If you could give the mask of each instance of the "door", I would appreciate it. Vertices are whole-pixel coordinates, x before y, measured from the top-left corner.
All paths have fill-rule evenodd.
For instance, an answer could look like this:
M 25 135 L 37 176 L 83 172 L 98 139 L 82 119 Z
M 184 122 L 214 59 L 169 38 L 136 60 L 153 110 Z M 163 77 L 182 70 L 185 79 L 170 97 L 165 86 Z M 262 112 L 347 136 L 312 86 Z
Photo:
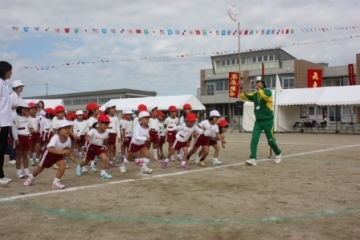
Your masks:
M 340 122 L 341 120 L 341 107 L 339 106 L 333 106 L 329 107 L 329 121 L 332 122 L 336 122 L 336 121 Z

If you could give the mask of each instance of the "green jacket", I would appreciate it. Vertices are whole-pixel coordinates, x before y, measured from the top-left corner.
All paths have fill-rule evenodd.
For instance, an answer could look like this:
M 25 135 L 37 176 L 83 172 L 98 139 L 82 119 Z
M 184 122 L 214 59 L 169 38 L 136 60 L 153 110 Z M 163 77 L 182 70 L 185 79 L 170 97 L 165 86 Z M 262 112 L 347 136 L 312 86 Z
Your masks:
M 245 100 L 247 101 L 254 102 L 254 111 L 257 122 L 258 121 L 272 120 L 274 119 L 273 110 L 273 105 L 272 94 L 271 90 L 264 88 L 265 89 L 260 89 L 257 91 L 250 93 L 240 93 L 240 97 Z

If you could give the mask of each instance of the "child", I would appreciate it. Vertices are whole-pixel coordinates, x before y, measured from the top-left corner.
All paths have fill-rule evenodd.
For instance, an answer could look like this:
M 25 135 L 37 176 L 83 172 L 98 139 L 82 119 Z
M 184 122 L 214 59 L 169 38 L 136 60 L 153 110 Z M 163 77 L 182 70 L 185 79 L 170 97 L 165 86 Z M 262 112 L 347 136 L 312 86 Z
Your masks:
M 192 109 L 192 106 L 188 103 L 187 103 L 183 105 L 183 109 L 180 119 L 179 118 L 179 123 L 182 124 L 186 122 L 186 115 L 190 113 L 191 113 Z M 191 135 L 188 141 L 187 145 L 190 151 L 191 147 L 190 149 L 190 145 L 192 138 L 192 137 Z M 182 150 L 181 149 L 181 154 L 178 154 L 178 158 L 181 159 L 183 154 Z M 192 160 L 191 157 L 190 159 Z
M 146 145 L 144 144 L 148 141 L 150 141 L 149 130 L 149 126 L 148 126 L 150 114 L 145 111 L 143 111 L 138 114 L 139 119 L 139 123 L 136 127 L 133 134 L 129 148 L 129 152 L 126 158 L 123 159 L 123 162 L 121 167 L 120 168 L 120 172 L 125 174 L 126 170 L 126 165 L 132 158 L 134 153 L 138 151 L 140 151 L 144 156 L 141 171 L 142 173 L 151 174 L 153 170 L 153 169 L 147 167 L 147 165 L 150 161 L 150 154 Z
M 36 115 L 37 113 L 37 106 L 35 103 L 31 102 L 29 104 L 30 111 L 29 109 L 28 126 L 29 130 L 31 134 L 30 135 L 30 151 L 29 149 L 30 162 L 31 166 L 35 166 L 35 160 L 37 164 L 38 162 L 39 164 L 40 149 L 41 145 L 40 128 L 40 120 L 38 116 Z
M 40 120 L 41 122 L 41 120 L 46 114 L 44 102 L 41 99 L 37 104 L 37 111 L 36 115 Z
M 98 155 L 102 160 L 100 177 L 104 179 L 113 179 L 112 175 L 111 175 L 106 172 L 107 162 L 106 149 L 105 145 L 104 145 L 109 134 L 107 131 L 110 121 L 109 117 L 105 115 L 100 115 L 98 119 L 98 125 L 97 129 L 94 128 L 89 131 L 86 136 L 86 140 L 88 143 L 86 155 L 85 159 L 77 166 L 76 171 L 77 176 L 82 176 L 82 168 L 88 164 L 92 160 Z
M 201 133 L 198 135 L 196 139 L 193 147 L 189 153 L 187 157 L 189 159 L 192 154 L 196 152 L 199 147 L 202 146 L 203 148 L 203 153 L 201 156 L 197 156 L 196 159 L 196 163 L 199 164 L 199 162 L 201 167 L 206 167 L 206 165 L 204 161 L 208 154 L 209 150 L 209 145 L 210 137 L 214 135 L 223 143 L 227 142 L 220 136 L 218 127 L 216 124 L 221 116 L 219 112 L 217 110 L 213 110 L 210 112 L 210 116 L 208 120 L 206 120 L 202 121 L 199 125 L 202 129 Z
M 51 108 L 46 108 L 45 111 L 45 116 L 41 119 L 40 124 L 41 143 L 42 144 L 41 151 L 43 151 L 53 135 L 53 134 L 50 129 L 51 129 L 51 126 L 52 120 L 55 114 L 55 111 Z
M 129 109 L 124 109 L 122 112 L 122 117 L 123 117 L 122 121 L 122 125 L 121 129 L 122 133 L 122 143 L 121 148 L 122 158 L 123 160 L 126 156 L 126 150 L 128 150 L 131 140 L 133 133 L 133 124 L 132 117 L 133 111 Z
M 81 110 L 77 110 L 76 113 L 76 118 L 74 121 L 74 133 L 78 138 L 76 141 L 77 144 L 78 156 L 82 158 L 83 157 L 85 157 L 84 148 L 85 140 L 85 136 L 89 129 L 88 122 L 83 119 L 84 115 L 83 111 Z
M 88 112 L 87 116 L 88 118 L 87 122 L 88 122 L 89 131 L 92 129 L 97 127 L 97 123 L 98 123 L 97 117 L 98 117 L 100 112 L 99 110 L 100 106 L 96 103 L 92 102 L 88 104 L 87 103 L 86 109 Z M 95 166 L 95 159 L 94 159 L 90 161 L 90 171 L 95 172 L 97 172 L 97 170 Z M 83 172 L 87 171 L 86 167 L 84 166 L 82 170 Z
M 177 116 L 177 108 L 174 106 L 170 106 L 168 110 L 169 110 L 170 116 L 165 119 L 164 124 L 164 125 L 166 129 L 166 140 L 168 143 L 168 151 L 169 153 L 172 148 L 174 141 L 175 143 L 177 131 L 176 130 L 176 126 L 179 125 L 179 119 Z M 174 156 L 171 156 L 170 160 L 172 161 L 176 161 L 175 160 Z
M 16 166 L 17 172 L 16 176 L 20 179 L 25 177 L 25 175 L 29 176 L 31 173 L 28 168 L 28 152 L 30 149 L 30 132 L 28 126 L 28 121 L 29 107 L 27 101 L 21 100 L 18 104 L 16 111 L 17 115 L 14 117 L 12 131 L 15 142 L 16 148 Z M 23 162 L 24 172 L 21 168 L 21 162 Z
M 213 165 L 221 165 L 223 161 L 219 161 L 218 158 L 220 149 L 218 144 L 217 142 L 219 139 L 215 136 L 217 135 L 213 133 L 213 134 L 210 139 L 209 144 L 209 146 L 211 146 L 215 149 L 213 161 Z M 225 138 L 224 134 L 227 130 L 229 125 L 227 121 L 225 120 L 220 120 L 217 124 L 219 128 L 219 132 L 223 139 Z M 201 149 L 198 155 L 202 157 L 203 151 L 204 153 L 203 149 Z M 222 141 L 222 147 L 225 148 L 225 145 Z
M 142 164 L 142 160 L 143 156 L 141 155 L 140 151 L 137 151 L 135 154 L 135 163 L 139 166 L 143 165 Z M 139 104 L 141 105 L 138 105 L 138 114 L 143 111 L 147 111 L 147 106 L 143 104 Z M 139 119 L 138 116 L 136 116 L 133 121 L 133 134 L 134 132 L 136 127 L 139 123 Z
M 159 159 L 162 159 L 164 157 L 163 150 L 163 144 L 165 143 L 165 139 L 166 133 L 164 125 L 164 114 L 160 109 L 158 112 L 158 116 L 159 132 L 159 138 L 158 149 L 158 153 Z
M 188 149 L 187 144 L 188 140 L 192 135 L 194 131 L 198 132 L 202 131 L 195 125 L 196 117 L 197 116 L 193 113 L 189 113 L 186 117 L 186 123 L 184 123 L 177 127 L 176 128 L 178 131 L 176 135 L 176 139 L 172 147 L 169 152 L 167 157 L 162 164 L 162 168 L 167 168 L 167 165 L 172 155 L 178 150 L 183 149 L 184 154 L 181 163 L 181 168 L 184 169 L 188 170 L 190 169 L 188 165 L 187 164 L 187 159 Z
M 152 142 L 153 145 L 151 146 L 153 147 L 154 159 L 157 162 L 162 162 L 158 160 L 158 153 L 157 153 L 159 138 L 159 132 L 158 134 L 159 128 L 159 123 L 157 117 L 157 111 L 158 111 L 156 106 L 150 106 L 148 109 L 149 115 L 150 113 L 149 125 L 149 129 L 150 141 L 147 141 L 147 147 L 149 151 Z
M 106 107 L 105 114 L 109 117 L 110 121 L 107 131 L 109 134 L 107 141 L 107 149 L 108 153 L 109 161 L 108 167 L 111 168 L 117 167 L 114 162 L 114 157 L 116 153 L 115 147 L 116 143 L 116 139 L 117 137 L 119 143 L 121 142 L 120 127 L 118 118 L 115 116 L 116 112 L 116 106 L 113 102 L 108 102 L 105 107 Z
M 39 165 L 34 171 L 32 175 L 31 173 L 24 183 L 25 186 L 30 186 L 34 182 L 34 178 L 42 172 L 45 168 L 49 168 L 55 164 L 58 166 L 58 170 L 56 174 L 55 178 L 52 184 L 52 189 L 62 189 L 66 187 L 59 181 L 63 175 L 65 171 L 66 167 L 64 160 L 64 155 L 68 155 L 70 159 L 74 162 L 76 162 L 72 155 L 70 150 L 71 146 L 71 141 L 69 136 L 70 134 L 72 123 L 64 119 L 65 120 L 57 120 L 57 132 L 51 139 L 47 146 L 47 148 L 42 155 L 40 161 Z

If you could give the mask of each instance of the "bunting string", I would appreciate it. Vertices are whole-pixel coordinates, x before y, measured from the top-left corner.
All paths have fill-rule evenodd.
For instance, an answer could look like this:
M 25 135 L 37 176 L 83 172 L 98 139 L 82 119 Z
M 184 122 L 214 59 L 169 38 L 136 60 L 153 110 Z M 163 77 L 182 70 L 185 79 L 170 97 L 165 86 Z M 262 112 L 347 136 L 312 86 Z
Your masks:
M 58 67 L 63 67 L 80 66 L 94 64 L 111 63 L 115 63 L 137 61 L 152 60 L 156 59 L 173 58 L 182 58 L 199 57 L 219 55 L 227 54 L 238 53 L 238 50 L 227 50 L 225 51 L 207 52 L 184 54 L 168 55 L 148 57 L 136 58 L 127 58 L 115 60 L 100 60 L 84 61 L 70 62 L 52 65 L 48 64 L 43 66 L 28 66 L 20 67 L 20 69 L 41 70 L 52 70 Z M 360 38 L 360 35 L 353 35 L 355 36 L 350 36 L 342 38 L 337 38 L 325 40 L 310 41 L 298 43 L 287 44 L 268 47 L 254 48 L 242 49 L 241 52 L 249 52 L 262 50 L 284 48 L 296 46 L 315 44 L 327 42 L 338 42 L 346 40 L 355 39 Z
M 136 29 L 128 28 L 117 29 L 101 28 L 82 28 L 72 27 L 74 28 L 67 27 L 63 28 L 57 27 L 24 27 L 14 26 L 10 27 L 6 26 L 0 26 L 0 30 L 10 30 L 13 32 L 18 32 L 29 33 L 33 32 L 37 33 L 40 32 L 60 34 L 105 34 L 112 35 L 116 34 L 125 35 L 149 35 L 172 36 L 236 36 L 239 34 L 243 36 L 260 35 L 283 35 L 301 33 L 322 33 L 332 31 L 348 31 L 360 28 L 360 26 L 325 27 L 296 28 L 268 28 L 253 30 L 255 29 L 246 29 L 238 31 L 236 30 L 228 30 L 222 29 L 212 30 L 204 29 L 206 30 L 196 29 L 192 30 L 168 29 L 154 29 L 134 28 Z

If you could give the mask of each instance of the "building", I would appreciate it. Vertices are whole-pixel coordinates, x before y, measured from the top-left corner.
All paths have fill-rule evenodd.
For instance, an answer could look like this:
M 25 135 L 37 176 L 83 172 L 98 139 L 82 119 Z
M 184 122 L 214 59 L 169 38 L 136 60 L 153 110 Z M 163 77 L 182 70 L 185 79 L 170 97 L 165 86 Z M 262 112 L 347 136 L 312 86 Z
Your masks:
M 261 76 L 262 68 L 262 63 L 264 63 L 266 87 L 270 89 L 275 89 L 276 85 L 276 75 L 278 75 L 283 89 L 300 88 L 308 88 L 308 79 L 307 81 L 308 69 L 321 69 L 323 74 L 322 79 L 322 86 L 347 86 L 349 81 L 348 66 L 333 66 L 329 67 L 327 63 L 314 63 L 294 57 L 282 49 L 269 49 L 257 51 L 241 53 L 241 85 L 244 92 L 250 92 L 256 90 L 253 83 L 256 76 Z M 242 108 L 236 103 L 238 99 L 228 97 L 228 76 L 229 72 L 239 72 L 238 53 L 234 54 L 211 56 L 212 68 L 200 70 L 200 87 L 198 90 L 197 96 L 207 109 L 207 113 L 213 109 L 219 110 L 222 115 L 229 116 L 229 104 L 231 116 L 235 116 L 242 115 Z M 335 114 L 338 120 L 349 120 L 350 111 L 350 107 L 344 106 L 342 107 L 329 107 L 317 109 L 317 115 L 322 115 L 323 111 L 327 111 L 327 115 L 331 122 L 335 121 Z M 354 69 L 355 74 L 360 72 L 360 54 L 357 54 Z M 358 122 L 360 122 L 360 108 L 355 107 L 353 110 Z M 309 111 L 311 115 L 315 115 L 315 107 L 310 107 Z M 360 84 L 360 78 L 356 77 L 356 84 Z
M 27 99 L 63 99 L 65 106 L 68 111 L 74 111 L 80 109 L 85 110 L 86 105 L 90 102 L 95 102 L 102 105 L 112 99 L 128 98 L 151 97 L 158 95 L 153 91 L 146 91 L 130 89 L 114 89 L 112 90 L 95 91 L 87 92 L 83 92 L 64 94 L 51 95 L 35 96 L 24 98 Z

